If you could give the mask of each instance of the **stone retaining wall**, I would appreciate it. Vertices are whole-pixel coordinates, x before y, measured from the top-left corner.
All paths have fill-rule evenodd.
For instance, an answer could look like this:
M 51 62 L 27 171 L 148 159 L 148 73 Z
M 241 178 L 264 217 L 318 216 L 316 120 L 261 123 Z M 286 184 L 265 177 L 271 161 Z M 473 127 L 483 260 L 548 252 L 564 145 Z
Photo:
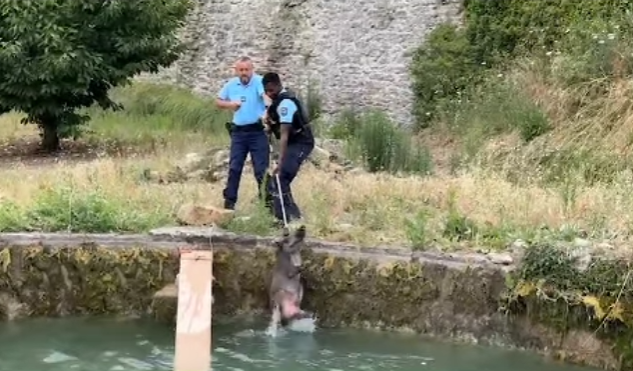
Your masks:
M 555 326 L 543 316 L 537 301 L 521 301 L 531 295 L 524 282 L 518 285 L 513 277 L 518 268 L 479 254 L 447 254 L 411 251 L 403 249 L 360 248 L 309 240 L 305 256 L 307 286 L 304 307 L 317 313 L 320 326 L 345 326 L 407 329 L 434 336 L 503 346 L 527 348 L 580 363 L 615 369 L 622 363 L 622 345 L 616 350 L 613 339 L 599 337 L 586 327 Z M 271 239 L 190 228 L 165 228 L 143 235 L 0 234 L 0 320 L 10 320 L 25 316 L 60 316 L 78 314 L 124 313 L 141 315 L 151 312 L 153 295 L 159 290 L 174 281 L 178 266 L 177 248 L 185 246 L 200 249 L 214 248 L 214 277 L 215 315 L 236 315 L 248 313 L 267 315 L 266 280 L 273 262 Z M 174 319 L 175 307 L 153 309 L 163 317 Z
M 413 98 L 409 68 L 413 50 L 422 43 L 429 32 L 438 24 L 444 22 L 458 23 L 461 18 L 462 0 L 365 0 L 361 3 L 344 0 L 232 0 L 195 0 L 196 6 L 181 36 L 192 45 L 185 55 L 171 68 L 150 78 L 184 85 L 198 92 L 215 95 L 221 86 L 232 74 L 231 65 L 242 55 L 252 56 L 259 72 L 278 71 L 287 85 L 297 91 L 306 91 L 309 84 L 321 91 L 324 112 L 331 113 L 346 108 L 360 109 L 370 107 L 384 109 L 397 123 L 410 124 L 414 121 L 411 113 Z

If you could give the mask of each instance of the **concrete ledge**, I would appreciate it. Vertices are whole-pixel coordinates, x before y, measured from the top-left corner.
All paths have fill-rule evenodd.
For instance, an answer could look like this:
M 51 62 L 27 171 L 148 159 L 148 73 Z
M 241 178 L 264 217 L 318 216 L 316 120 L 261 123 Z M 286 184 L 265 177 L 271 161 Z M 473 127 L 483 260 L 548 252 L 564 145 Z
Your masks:
M 360 248 L 348 245 L 308 240 L 304 257 L 306 282 L 305 307 L 318 315 L 320 326 L 351 326 L 414 331 L 437 337 L 512 347 L 526 348 L 573 361 L 613 369 L 623 363 L 617 359 L 623 353 L 612 346 L 617 339 L 600 337 L 591 331 L 592 317 L 575 316 L 574 321 L 585 321 L 588 326 L 576 326 L 565 318 L 565 327 L 555 326 L 542 315 L 549 304 L 533 294 L 542 286 L 531 284 L 523 260 L 514 266 L 511 259 L 500 259 L 492 254 L 415 252 L 391 247 Z M 238 235 L 208 228 L 162 228 L 145 235 L 98 235 L 22 233 L 0 234 L 0 321 L 29 316 L 59 316 L 88 313 L 117 313 L 141 315 L 151 314 L 159 319 L 173 323 L 176 309 L 176 291 L 173 285 L 179 264 L 177 248 L 214 249 L 214 316 L 252 314 L 267 315 L 267 280 L 273 261 L 272 238 Z M 584 339 L 583 345 L 573 339 Z

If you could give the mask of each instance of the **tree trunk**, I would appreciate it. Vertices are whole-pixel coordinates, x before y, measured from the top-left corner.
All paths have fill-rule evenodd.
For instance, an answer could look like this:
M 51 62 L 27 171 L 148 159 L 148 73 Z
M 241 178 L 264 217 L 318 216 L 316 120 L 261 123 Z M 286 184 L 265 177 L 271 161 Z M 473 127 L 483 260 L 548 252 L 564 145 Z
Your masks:
M 42 141 L 41 146 L 44 151 L 48 153 L 52 153 L 58 151 L 60 148 L 60 141 L 59 136 L 57 130 L 57 126 L 54 121 L 50 121 L 42 124 Z

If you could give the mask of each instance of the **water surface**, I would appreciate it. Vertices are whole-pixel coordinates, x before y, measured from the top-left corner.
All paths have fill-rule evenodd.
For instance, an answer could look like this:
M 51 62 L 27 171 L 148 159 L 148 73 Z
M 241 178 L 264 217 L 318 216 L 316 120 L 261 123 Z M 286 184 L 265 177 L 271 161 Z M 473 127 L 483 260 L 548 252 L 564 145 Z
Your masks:
M 286 332 L 275 338 L 265 335 L 266 323 L 220 323 L 213 329 L 213 367 L 215 371 L 394 371 L 579 371 L 591 369 L 549 363 L 534 355 L 519 352 L 473 346 L 455 345 L 424 340 L 412 335 L 389 334 L 357 330 L 318 330 L 314 333 Z M 133 371 L 172 370 L 174 332 L 169 327 L 149 321 L 137 320 L 120 320 L 105 318 L 72 318 L 68 319 L 41 319 L 12 323 L 0 323 L 0 371 Z

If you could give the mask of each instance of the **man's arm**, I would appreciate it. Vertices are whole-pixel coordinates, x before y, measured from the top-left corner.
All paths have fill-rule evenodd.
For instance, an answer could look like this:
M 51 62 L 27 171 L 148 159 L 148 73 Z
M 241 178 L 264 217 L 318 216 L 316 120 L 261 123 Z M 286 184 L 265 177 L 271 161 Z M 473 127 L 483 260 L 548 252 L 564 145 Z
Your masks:
M 262 79 L 260 77 L 257 87 L 257 93 L 263 100 L 266 107 L 267 109 L 272 104 L 272 100 L 266 95 Z
M 239 108 L 239 104 L 237 102 L 233 102 L 228 99 L 230 99 L 229 92 L 229 86 L 230 82 L 227 82 L 222 88 L 219 92 L 216 101 L 216 106 L 221 109 L 235 109 Z
M 262 79 L 260 79 L 258 84 L 257 87 L 257 93 L 262 99 L 266 108 L 263 113 L 261 117 L 261 121 L 265 126 L 267 130 L 269 130 L 268 119 L 268 109 L 272 103 L 272 101 L 265 92 L 265 91 Z
M 280 134 L 279 155 L 279 164 L 282 164 L 285 159 L 286 152 L 287 148 L 288 140 L 291 130 L 294 116 L 298 109 L 296 105 L 292 100 L 288 99 L 284 99 L 277 108 L 277 112 L 279 116 L 280 129 L 281 135 Z

